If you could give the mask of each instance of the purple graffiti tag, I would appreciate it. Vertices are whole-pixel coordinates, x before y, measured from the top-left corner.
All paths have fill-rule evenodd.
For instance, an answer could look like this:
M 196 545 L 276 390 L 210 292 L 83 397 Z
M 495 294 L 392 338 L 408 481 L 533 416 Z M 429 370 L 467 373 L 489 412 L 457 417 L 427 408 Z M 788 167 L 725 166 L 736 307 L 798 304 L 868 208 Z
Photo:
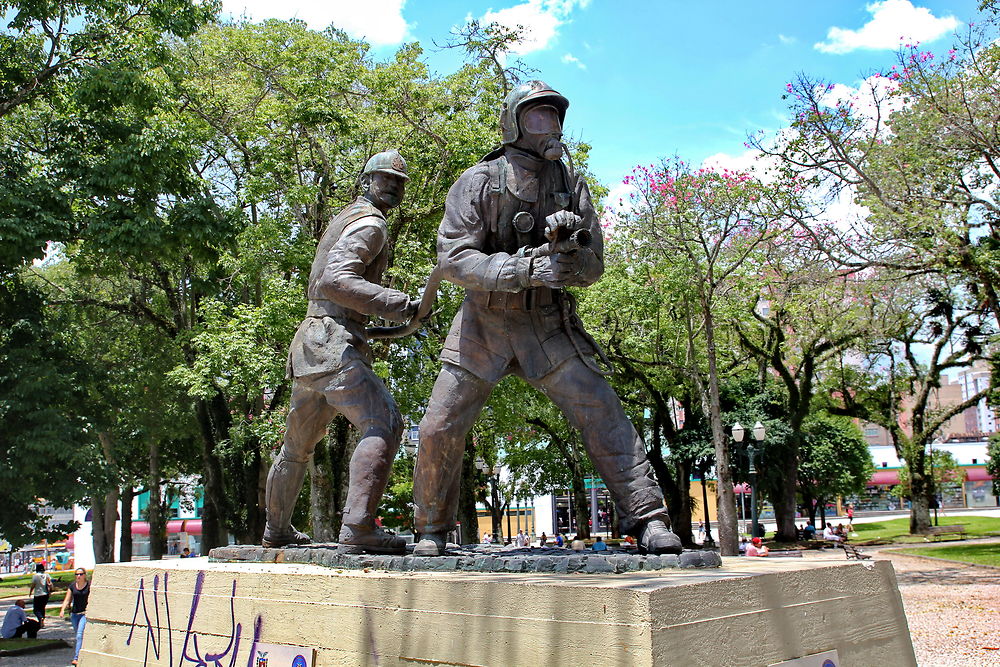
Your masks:
M 153 604 L 156 621 L 155 625 L 156 629 L 154 638 L 153 630 L 154 626 L 146 603 L 145 578 L 140 579 L 134 611 L 129 633 L 125 645 L 131 645 L 139 610 L 141 604 L 146 626 L 146 643 L 144 653 L 144 667 L 148 661 L 150 647 L 152 643 L 154 658 L 159 660 L 162 641 L 158 599 L 159 579 L 158 574 L 153 581 Z M 167 619 L 167 641 L 169 656 L 169 664 L 173 664 L 172 639 L 169 617 L 169 605 L 167 594 L 168 574 L 164 573 L 163 583 L 164 587 L 163 593 L 164 603 Z
M 253 642 L 251 646 L 248 658 L 247 667 L 254 667 L 254 659 L 256 652 L 256 647 L 259 641 L 261 635 L 263 622 L 262 620 L 262 616 L 258 615 L 255 622 L 254 629 L 254 635 Z
M 181 656 L 181 661 L 187 661 L 195 663 L 199 667 L 206 667 L 200 657 L 196 660 L 187 655 L 188 644 L 192 637 L 192 630 L 197 609 L 200 602 L 201 595 L 205 577 L 204 571 L 199 571 L 196 576 L 196 580 L 193 594 L 191 607 L 188 618 L 187 629 Z M 196 657 L 199 653 L 197 645 L 197 638 L 195 635 L 193 640 Z
M 220 652 L 203 654 L 199 646 L 199 637 L 195 629 L 195 619 L 200 603 L 205 581 L 205 571 L 197 573 L 181 654 L 174 664 L 172 636 L 173 631 L 167 592 L 167 572 L 163 575 L 163 604 L 166 621 L 166 638 L 169 655 L 168 665 L 182 667 L 187 664 L 197 667 L 224 667 L 222 659 L 229 657 L 228 667 L 235 667 L 239 650 L 243 624 L 236 622 L 235 604 L 237 581 L 233 579 L 230 597 L 230 633 L 226 647 Z M 132 621 L 126 645 L 131 645 L 141 605 L 146 624 L 146 642 L 143 666 L 147 666 L 151 647 L 155 661 L 160 659 L 163 628 L 160 623 L 159 576 L 155 575 L 153 581 L 152 602 L 156 628 L 155 634 L 147 603 L 147 591 L 144 578 L 140 578 Z M 259 641 L 262 625 L 262 617 L 258 614 L 255 619 L 253 643 L 251 647 L 251 661 L 253 657 L 253 649 Z
M 240 638 L 243 625 L 235 622 L 235 605 L 236 581 L 234 580 L 232 586 L 230 601 L 231 627 L 235 628 L 234 632 L 231 634 L 229 643 L 223 652 L 216 654 L 206 654 L 205 661 L 214 661 L 218 664 L 220 659 L 228 654 L 232 649 L 232 655 L 229 667 L 234 667 L 239 647 Z

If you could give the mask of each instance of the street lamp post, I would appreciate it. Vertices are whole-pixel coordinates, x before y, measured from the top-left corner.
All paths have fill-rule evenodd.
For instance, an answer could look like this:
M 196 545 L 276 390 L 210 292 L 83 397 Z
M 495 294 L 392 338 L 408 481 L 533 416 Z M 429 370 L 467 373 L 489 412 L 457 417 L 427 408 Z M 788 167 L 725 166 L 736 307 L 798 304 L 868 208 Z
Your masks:
M 934 526 L 938 526 L 938 508 L 940 504 L 938 487 L 934 472 L 934 459 L 935 445 L 940 444 L 940 440 L 935 439 L 929 443 L 930 451 L 930 469 L 931 473 L 930 478 L 930 482 L 933 493 Z
M 499 482 L 500 466 L 491 466 L 481 457 L 477 457 L 475 464 L 476 468 L 486 475 L 489 480 L 491 488 L 491 520 L 494 544 L 500 544 L 501 519 L 498 512 L 499 508 Z
M 751 490 L 751 537 L 759 537 L 759 527 L 758 512 L 756 500 L 756 473 L 755 460 L 757 449 L 752 441 L 748 441 L 746 448 L 749 460 L 749 471 Z M 765 428 L 761 422 L 757 421 L 752 430 L 753 439 L 762 444 L 766 434 Z M 738 443 L 742 443 L 745 436 L 745 429 L 737 421 L 732 428 L 732 438 Z

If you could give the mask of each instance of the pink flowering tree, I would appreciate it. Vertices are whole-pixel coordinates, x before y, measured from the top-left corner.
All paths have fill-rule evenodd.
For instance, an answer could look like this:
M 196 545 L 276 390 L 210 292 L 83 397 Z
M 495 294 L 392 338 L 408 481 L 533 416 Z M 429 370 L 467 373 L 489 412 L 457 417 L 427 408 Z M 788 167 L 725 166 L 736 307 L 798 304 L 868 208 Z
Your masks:
M 995 127 L 1000 113 L 1000 44 L 996 43 L 997 21 L 970 28 L 954 47 L 937 53 L 901 41 L 896 64 L 871 75 L 855 90 L 802 75 L 786 86 L 785 95 L 793 121 L 789 129 L 775 139 L 754 136 L 749 143 L 780 162 L 786 177 L 806 185 L 814 195 L 814 210 L 825 209 L 834 231 L 825 238 L 814 237 L 816 244 L 844 267 L 882 266 L 917 273 L 931 271 L 963 277 L 970 291 L 980 294 L 995 318 L 1000 318 L 997 253 L 1000 244 L 1000 146 Z
M 803 187 L 811 215 L 798 222 L 802 234 L 833 270 L 887 283 L 898 280 L 892 303 L 883 295 L 871 303 L 882 308 L 882 328 L 874 328 L 856 340 L 883 348 L 872 357 L 896 371 L 875 378 L 883 394 L 900 382 L 911 398 L 910 415 L 901 414 L 899 404 L 886 400 L 866 418 L 888 425 L 901 458 L 908 463 L 914 499 L 910 530 L 922 533 L 929 523 L 927 508 L 934 491 L 924 452 L 940 424 L 928 406 L 927 388 L 940 384 L 942 371 L 951 366 L 950 351 L 961 350 L 961 364 L 974 361 L 983 337 L 996 327 L 1000 312 L 997 290 L 1000 240 L 1000 144 L 996 139 L 996 120 L 1000 115 L 1000 54 L 994 22 L 972 28 L 950 49 L 935 53 L 915 44 L 901 43 L 896 64 L 873 74 L 856 90 L 801 76 L 785 88 L 793 120 L 789 129 L 772 141 L 758 136 L 749 143 L 780 163 L 784 178 Z M 863 381 L 852 395 L 845 385 L 835 390 L 857 415 L 868 409 L 850 397 L 867 391 Z M 939 294 L 947 294 L 945 308 L 956 315 L 950 323 L 938 320 L 924 304 L 940 302 Z M 923 345 L 936 351 L 929 366 L 904 352 Z M 972 347 L 966 348 L 967 331 L 972 331 Z M 855 380 L 872 380 L 873 375 L 855 375 Z M 787 324 L 771 331 L 789 331 Z
M 625 181 L 635 189 L 628 209 L 612 219 L 608 255 L 609 272 L 618 271 L 616 289 L 623 283 L 643 284 L 630 299 L 623 300 L 623 309 L 635 308 L 644 298 L 656 305 L 645 320 L 633 320 L 620 342 L 611 344 L 615 362 L 634 375 L 646 378 L 645 384 L 651 387 L 649 364 L 664 364 L 676 371 L 677 384 L 686 384 L 692 391 L 685 402 L 683 390 L 672 390 L 685 404 L 685 428 L 703 419 L 711 438 L 717 480 L 718 526 L 722 554 L 737 554 L 738 538 L 729 441 L 722 419 L 719 379 L 740 366 L 730 321 L 746 312 L 742 304 L 755 301 L 759 283 L 760 251 L 769 240 L 786 232 L 790 224 L 789 210 L 797 207 L 786 189 L 769 185 L 749 174 L 725 169 L 693 168 L 676 158 L 655 166 L 637 167 Z M 671 422 L 671 413 L 661 394 L 657 407 L 660 422 Z M 681 441 L 675 422 L 667 435 L 673 443 Z M 605 331 L 612 331 L 615 314 L 610 314 Z M 650 456 L 655 465 L 656 447 Z

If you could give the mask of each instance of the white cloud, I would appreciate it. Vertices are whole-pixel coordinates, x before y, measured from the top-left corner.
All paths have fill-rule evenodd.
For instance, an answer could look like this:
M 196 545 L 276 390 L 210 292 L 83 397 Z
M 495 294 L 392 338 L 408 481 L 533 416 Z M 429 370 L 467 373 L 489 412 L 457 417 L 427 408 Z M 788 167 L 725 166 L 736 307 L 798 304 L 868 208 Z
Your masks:
M 757 169 L 761 151 L 754 149 L 749 149 L 738 155 L 732 155 L 722 152 L 709 156 L 703 160 L 702 167 L 711 168 L 718 171 L 727 170 L 731 172 L 739 172 L 754 173 Z
M 603 202 L 605 206 L 609 206 L 619 212 L 624 212 L 631 211 L 634 205 L 633 200 L 633 196 L 638 194 L 638 190 L 632 182 L 626 183 L 622 182 L 610 188 Z
M 245 15 L 254 20 L 273 18 L 286 20 L 294 18 L 305 21 L 311 29 L 323 30 L 332 24 L 357 39 L 363 39 L 375 47 L 398 44 L 407 38 L 408 26 L 401 13 L 406 0 L 365 0 L 361 3 L 350 0 L 287 0 L 277 3 L 272 0 L 223 0 L 224 10 L 238 16 Z
M 556 37 L 560 26 L 566 23 L 574 8 L 587 6 L 591 0 L 528 0 L 523 3 L 496 11 L 490 10 L 480 18 L 480 22 L 484 25 L 494 23 L 511 28 L 521 27 L 525 30 L 522 40 L 510 50 L 520 56 L 547 48 Z
M 603 201 L 604 210 L 600 223 L 602 228 L 608 233 L 612 233 L 620 216 L 626 216 L 634 210 L 636 199 L 639 195 L 639 191 L 633 183 L 620 183 L 610 188 Z
M 873 75 L 863 80 L 856 88 L 840 83 L 832 84 L 824 90 L 816 90 L 817 100 L 821 106 L 835 108 L 838 104 L 849 106 L 854 116 L 863 121 L 863 126 L 870 132 L 877 131 L 886 132 L 884 123 L 888 115 L 903 108 L 904 104 L 901 98 L 892 96 L 891 93 L 899 87 L 898 83 L 892 79 L 879 75 Z M 884 124 L 878 128 L 879 123 Z
M 565 53 L 561 58 L 561 62 L 568 64 L 572 64 L 576 65 L 579 69 L 583 70 L 587 69 L 586 65 L 577 58 L 570 53 Z
M 813 46 L 823 53 L 842 54 L 859 49 L 879 49 L 896 50 L 901 44 L 901 39 L 905 42 L 933 41 L 955 30 L 960 22 L 953 16 L 936 18 L 927 7 L 916 7 L 908 0 L 884 0 L 867 5 L 866 9 L 872 16 L 871 20 L 858 30 L 836 27 L 830 27 L 827 36 L 827 41 L 817 43 Z
M 790 45 L 796 43 L 797 39 L 793 37 L 778 33 L 778 38 L 781 43 L 785 45 Z

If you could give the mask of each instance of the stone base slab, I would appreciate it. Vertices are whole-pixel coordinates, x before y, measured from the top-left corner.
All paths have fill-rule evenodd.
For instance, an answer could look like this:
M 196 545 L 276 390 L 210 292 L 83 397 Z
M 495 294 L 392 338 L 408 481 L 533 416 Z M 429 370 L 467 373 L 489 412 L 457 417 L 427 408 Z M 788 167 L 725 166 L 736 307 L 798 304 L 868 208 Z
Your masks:
M 842 665 L 912 666 L 916 663 L 891 562 L 847 562 L 842 560 L 725 558 L 721 569 L 673 569 L 609 577 L 583 574 L 442 572 L 385 572 L 332 569 L 309 564 L 215 563 L 199 558 L 98 565 L 95 571 L 81 661 L 83 667 L 210 665 L 214 667 L 257 667 L 255 647 L 263 643 L 315 648 L 315 666 L 517 665 L 765 665 L 835 650 Z
M 708 550 L 686 550 L 678 555 L 653 555 L 639 554 L 634 550 L 613 548 L 600 552 L 589 550 L 579 552 L 563 548 L 533 548 L 489 547 L 470 545 L 450 549 L 442 556 L 431 557 L 339 554 L 336 544 L 314 544 L 306 546 L 270 548 L 253 545 L 236 545 L 211 549 L 209 559 L 213 562 L 282 563 L 307 563 L 334 568 L 363 570 L 408 571 L 536 572 L 602 574 L 619 574 L 677 568 L 720 568 L 722 561 L 717 551 Z

